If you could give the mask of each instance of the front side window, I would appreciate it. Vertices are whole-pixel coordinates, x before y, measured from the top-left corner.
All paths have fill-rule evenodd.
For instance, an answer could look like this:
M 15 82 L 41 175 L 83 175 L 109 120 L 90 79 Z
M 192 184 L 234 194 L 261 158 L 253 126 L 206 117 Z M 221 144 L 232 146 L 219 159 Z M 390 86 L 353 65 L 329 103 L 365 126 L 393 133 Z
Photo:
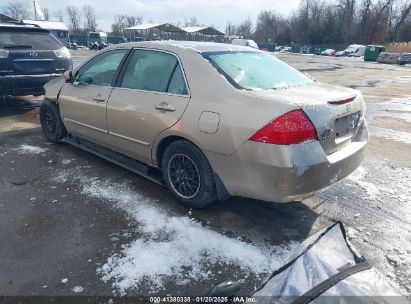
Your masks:
M 257 90 L 280 89 L 314 83 L 313 80 L 290 66 L 271 55 L 263 52 L 249 51 L 240 51 L 236 52 L 226 51 L 221 52 L 207 52 L 202 54 L 205 58 L 209 60 L 213 66 L 229 80 L 232 84 L 238 88 L 250 90 Z
M 176 57 L 170 54 L 156 51 L 144 50 L 135 50 L 125 72 L 121 83 L 121 87 L 148 91 L 163 92 L 186 95 L 187 91 L 186 86 L 179 62 Z
M 125 54 L 129 50 L 122 49 L 117 50 L 108 51 L 94 58 L 83 66 L 79 71 L 74 79 L 74 83 L 80 85 L 92 85 L 107 86 L 111 86 L 114 76 L 119 65 Z

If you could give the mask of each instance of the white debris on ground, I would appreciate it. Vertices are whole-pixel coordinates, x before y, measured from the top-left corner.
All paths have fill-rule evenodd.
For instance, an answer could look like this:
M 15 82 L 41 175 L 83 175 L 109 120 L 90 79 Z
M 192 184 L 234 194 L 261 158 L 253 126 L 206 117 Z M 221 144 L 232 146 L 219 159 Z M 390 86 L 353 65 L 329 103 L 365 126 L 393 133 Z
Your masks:
M 38 154 L 46 152 L 48 150 L 47 148 L 43 148 L 26 144 L 22 144 L 16 149 L 15 150 L 20 154 Z
M 72 291 L 75 293 L 80 293 L 84 291 L 84 288 L 81 286 L 75 286 L 73 289 L 72 287 Z
M 65 284 L 66 282 L 67 284 L 68 280 L 69 279 L 65 278 L 61 280 L 61 283 Z
M 411 190 L 409 186 L 411 183 L 411 168 L 407 167 L 393 168 L 386 162 L 374 160 L 365 160 L 363 164 L 344 180 L 343 183 L 350 185 L 358 186 L 365 191 L 367 195 L 363 197 L 364 200 L 371 201 L 384 201 L 388 198 L 405 202 L 410 201 L 411 194 Z
M 71 160 L 69 159 L 64 159 L 60 162 L 64 165 L 67 165 L 71 163 Z
M 359 186 L 364 190 L 365 190 L 368 195 L 371 199 L 373 199 L 378 195 L 380 191 L 377 186 L 373 183 L 363 180 L 366 179 L 367 181 L 370 174 L 364 166 L 361 166 L 355 170 L 352 174 L 348 176 L 347 180 L 348 182 L 352 181 L 353 182 Z M 357 213 L 353 215 L 355 216 L 353 217 L 359 217 L 360 215 L 361 214 Z
M 138 287 L 142 283 L 149 282 L 151 290 L 155 291 L 163 289 L 166 281 L 170 280 L 182 286 L 193 280 L 200 280 L 211 279 L 214 275 L 212 271 L 213 267 L 237 268 L 243 277 L 252 276 L 262 279 L 274 269 L 282 264 L 290 252 L 298 247 L 298 243 L 291 243 L 286 246 L 271 246 L 263 244 L 251 244 L 224 235 L 204 226 L 200 223 L 186 216 L 175 216 L 147 198 L 123 185 L 114 183 L 93 180 L 83 186 L 83 193 L 113 203 L 115 207 L 119 208 L 127 212 L 139 225 L 138 230 L 143 236 L 124 246 L 122 251 L 110 257 L 105 265 L 101 266 L 98 271 L 104 281 L 111 281 L 116 290 L 123 294 L 129 289 Z

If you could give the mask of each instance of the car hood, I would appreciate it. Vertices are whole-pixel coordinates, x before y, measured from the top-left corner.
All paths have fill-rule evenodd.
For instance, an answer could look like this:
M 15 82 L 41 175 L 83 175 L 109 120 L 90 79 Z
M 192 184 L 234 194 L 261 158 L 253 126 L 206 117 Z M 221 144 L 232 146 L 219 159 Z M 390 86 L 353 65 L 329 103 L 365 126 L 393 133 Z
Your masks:
M 312 122 L 317 131 L 317 135 L 320 143 L 327 154 L 333 153 L 351 142 L 351 138 L 355 136 L 356 129 L 352 133 L 341 136 L 343 130 L 350 127 L 342 124 L 342 121 L 347 120 L 347 124 L 350 124 L 351 115 L 359 115 L 358 127 L 363 122 L 364 116 L 365 106 L 361 92 L 353 89 L 325 84 L 315 83 L 313 84 L 277 90 L 253 91 L 249 93 L 255 97 L 276 102 L 282 102 L 297 106 L 305 112 Z

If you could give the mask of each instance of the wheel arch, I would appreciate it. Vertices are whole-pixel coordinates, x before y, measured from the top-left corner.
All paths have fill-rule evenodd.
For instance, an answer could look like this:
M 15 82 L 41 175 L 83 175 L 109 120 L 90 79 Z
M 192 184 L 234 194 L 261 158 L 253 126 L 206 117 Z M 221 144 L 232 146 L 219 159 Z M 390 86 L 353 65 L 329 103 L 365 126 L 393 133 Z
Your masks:
M 168 135 L 161 139 L 157 145 L 154 153 L 155 159 L 153 159 L 154 163 L 161 169 L 162 158 L 167 147 L 174 142 L 180 140 L 184 140 L 189 142 L 197 147 L 202 151 L 203 150 L 198 144 L 191 140 L 182 136 L 178 135 Z M 214 169 L 211 163 L 208 159 L 206 155 L 203 153 L 210 165 L 213 170 L 214 174 L 214 180 L 217 192 L 218 200 L 223 201 L 227 200 L 230 196 L 230 195 L 221 179 L 217 174 Z

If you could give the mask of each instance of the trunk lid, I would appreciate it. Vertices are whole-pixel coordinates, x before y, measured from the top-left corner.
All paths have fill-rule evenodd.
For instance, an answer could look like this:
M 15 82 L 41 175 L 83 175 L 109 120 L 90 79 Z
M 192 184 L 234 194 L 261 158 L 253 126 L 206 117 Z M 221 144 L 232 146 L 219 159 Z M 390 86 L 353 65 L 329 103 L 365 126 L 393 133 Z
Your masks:
M 29 49 L 25 50 L 10 50 L 9 59 L 9 63 L 14 74 L 22 75 L 35 74 L 42 74 L 55 73 L 56 69 L 56 57 L 53 51 L 43 50 L 38 50 Z
M 326 154 L 330 154 L 349 144 L 359 129 L 360 123 L 364 116 L 364 105 L 361 92 L 352 89 L 324 84 L 314 83 L 316 84 L 278 90 L 253 91 L 251 94 L 259 98 L 268 99 L 275 101 L 281 101 L 296 105 L 302 109 L 310 119 L 316 129 L 319 141 Z

